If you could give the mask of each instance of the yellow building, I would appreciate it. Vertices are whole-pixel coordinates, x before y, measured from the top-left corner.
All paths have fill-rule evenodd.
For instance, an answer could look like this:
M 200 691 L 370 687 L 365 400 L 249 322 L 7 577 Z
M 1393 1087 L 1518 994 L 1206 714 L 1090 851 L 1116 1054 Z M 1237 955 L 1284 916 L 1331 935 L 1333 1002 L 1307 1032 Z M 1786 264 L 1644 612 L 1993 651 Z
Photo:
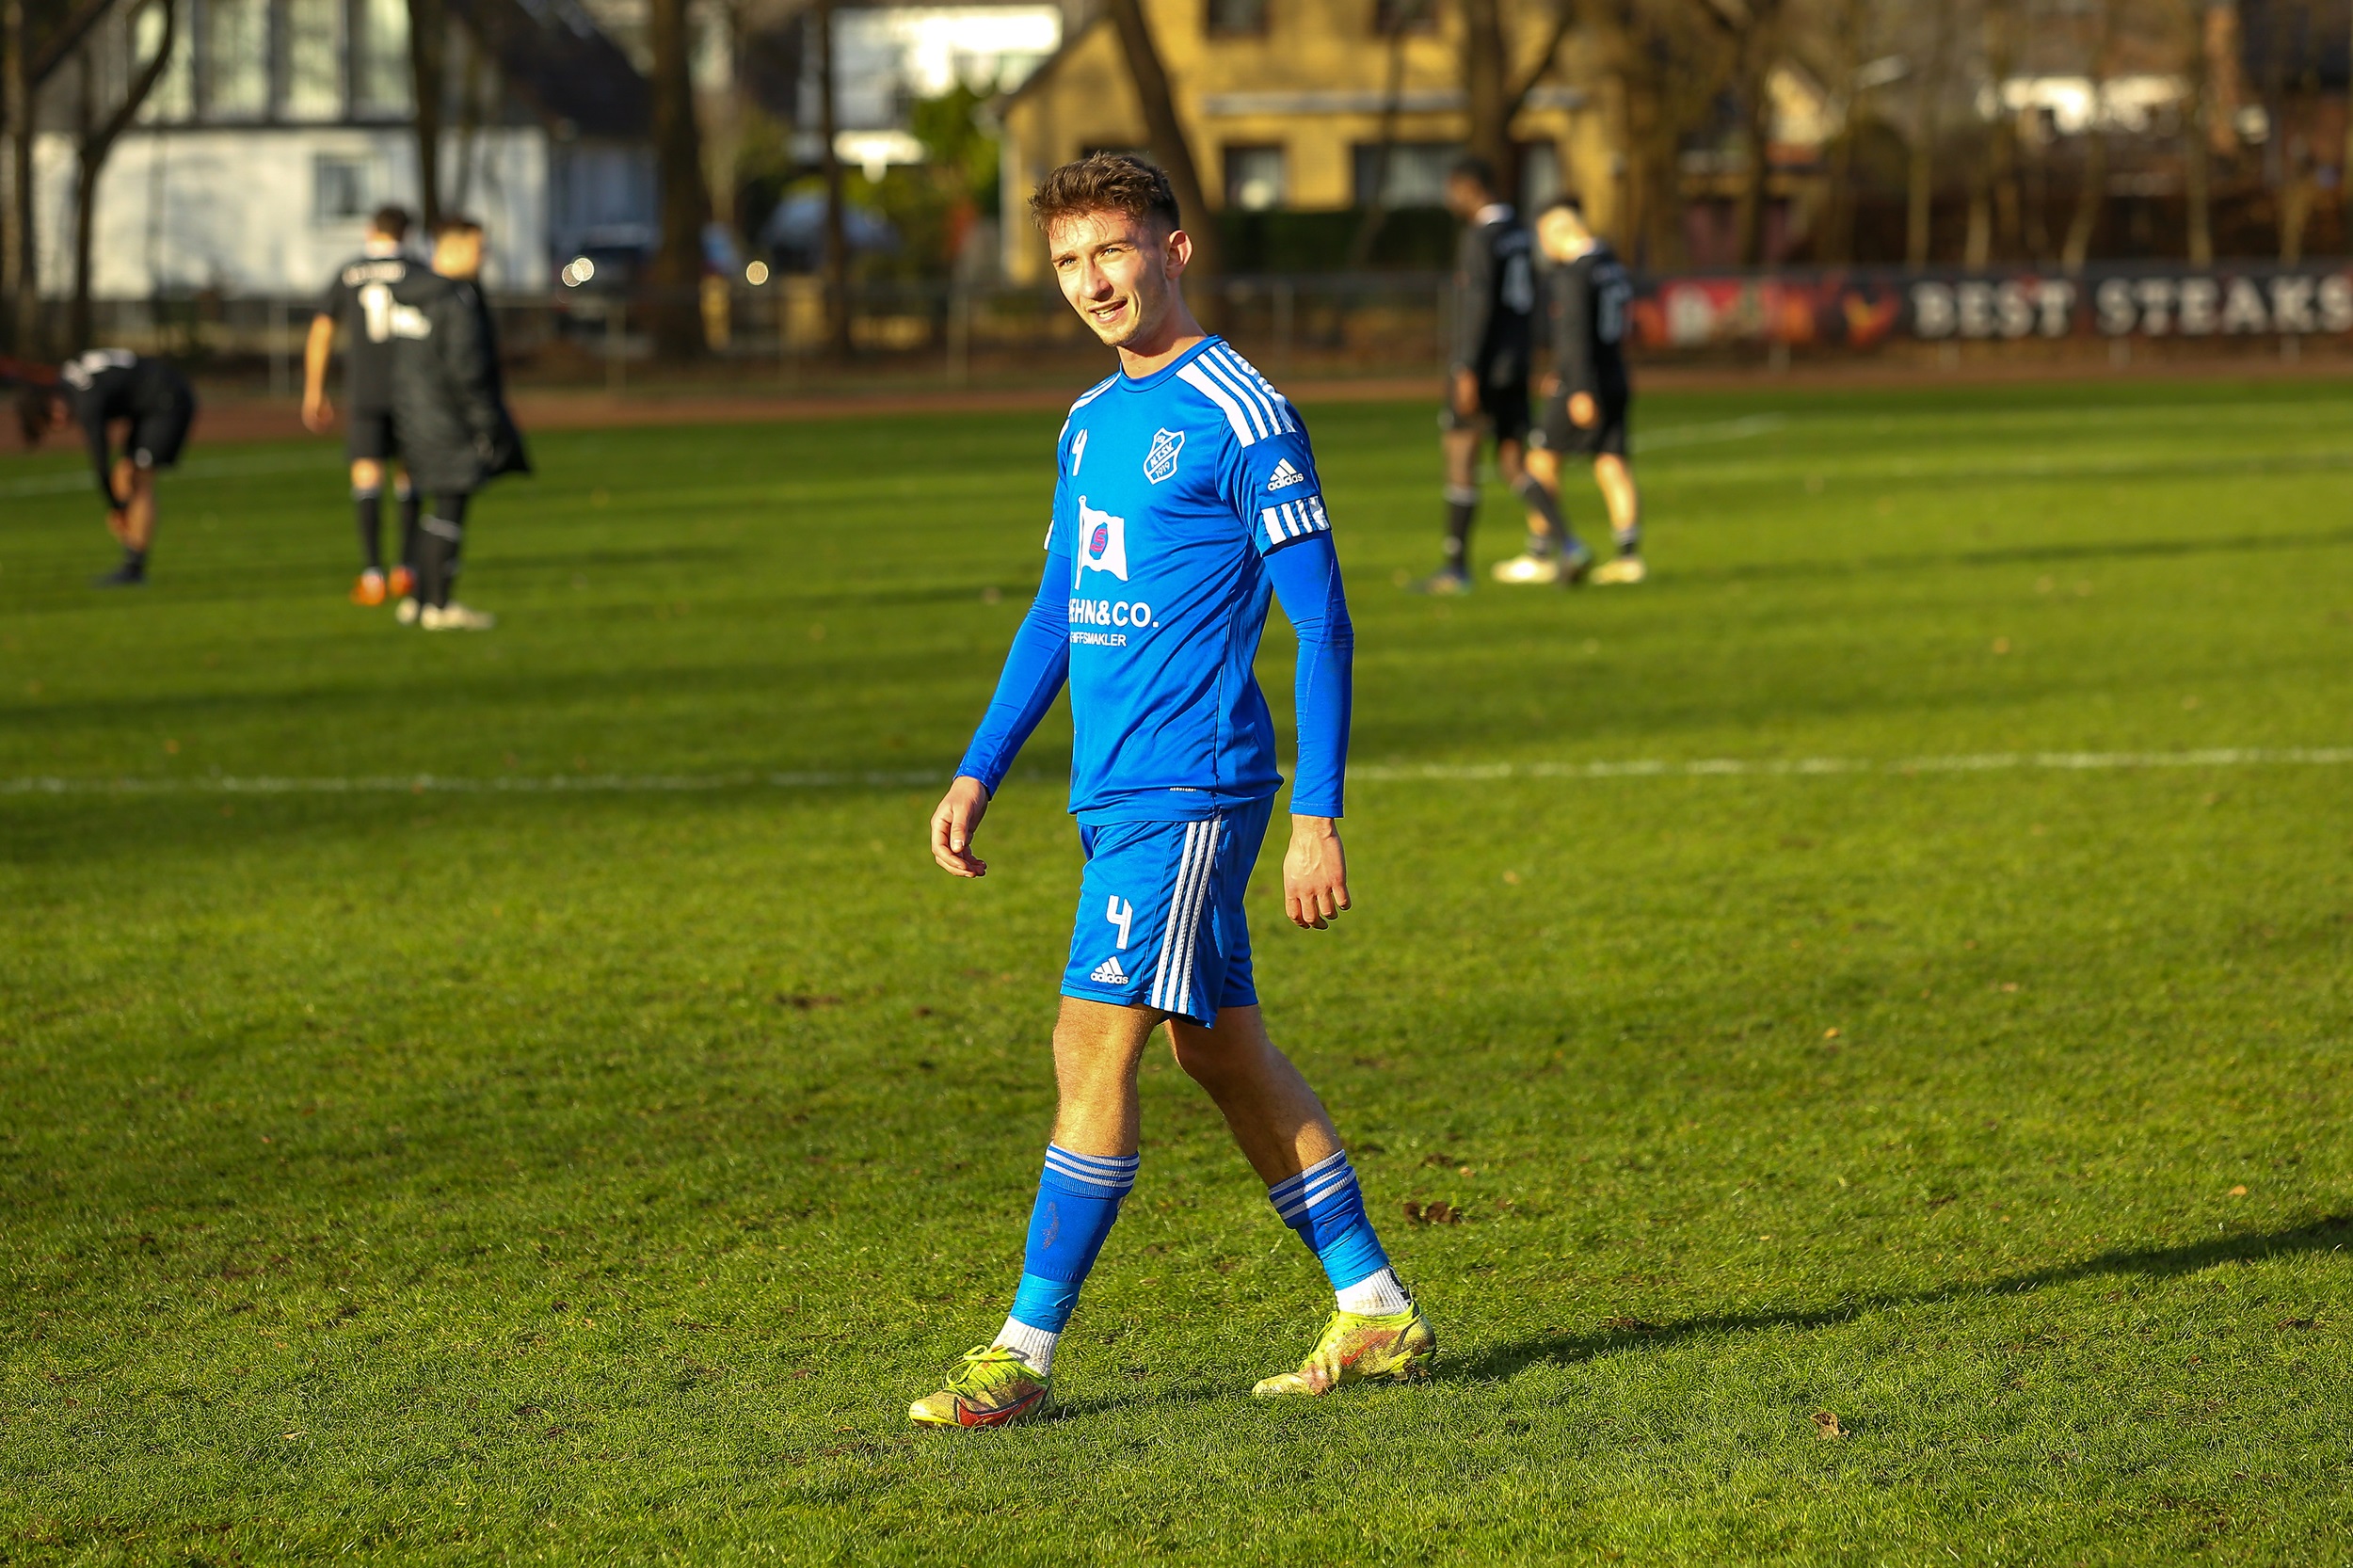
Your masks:
M 1143 0 L 1208 199 L 1226 208 L 1332 211 L 1369 204 L 1387 128 L 1386 205 L 1435 205 L 1444 170 L 1462 147 L 1467 125 L 1461 8 L 1400 0 Z M 1002 102 L 1005 261 L 1009 277 L 1025 282 L 1044 276 L 1044 249 L 1022 205 L 1043 173 L 1061 163 L 1101 149 L 1144 149 L 1147 135 L 1115 26 L 1098 14 Z M 1511 130 L 1520 146 L 1524 194 L 1540 200 L 1563 187 L 1577 189 L 1606 228 L 1616 180 L 1602 117 L 1571 82 L 1577 45 L 1572 40 L 1528 95 Z M 1524 80 L 1558 25 L 1552 0 L 1501 0 L 1514 81 Z

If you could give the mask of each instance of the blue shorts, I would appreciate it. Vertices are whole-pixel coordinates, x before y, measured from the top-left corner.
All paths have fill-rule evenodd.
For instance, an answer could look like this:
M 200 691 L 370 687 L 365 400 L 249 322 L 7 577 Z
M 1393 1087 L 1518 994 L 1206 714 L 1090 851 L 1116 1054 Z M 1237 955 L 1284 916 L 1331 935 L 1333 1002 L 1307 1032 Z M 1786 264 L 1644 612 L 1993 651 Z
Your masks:
M 1080 828 L 1087 861 L 1062 995 L 1116 1005 L 1146 1007 L 1210 1025 L 1221 1008 L 1257 1004 L 1243 898 L 1274 806 L 1272 796 L 1198 822 L 1122 822 Z

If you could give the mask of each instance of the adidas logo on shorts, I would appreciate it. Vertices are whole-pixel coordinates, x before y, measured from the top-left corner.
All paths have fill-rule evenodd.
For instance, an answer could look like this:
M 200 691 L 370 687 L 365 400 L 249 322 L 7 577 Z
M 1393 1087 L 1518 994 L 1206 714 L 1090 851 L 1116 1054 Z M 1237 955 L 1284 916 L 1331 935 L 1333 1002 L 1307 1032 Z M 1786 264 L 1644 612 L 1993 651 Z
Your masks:
M 1273 491 L 1305 482 L 1305 475 L 1286 458 L 1280 461 L 1271 476 L 1267 489 Z
M 1092 983 L 1105 984 L 1126 984 L 1129 979 L 1122 968 L 1116 956 L 1109 957 L 1090 974 L 1089 979 Z

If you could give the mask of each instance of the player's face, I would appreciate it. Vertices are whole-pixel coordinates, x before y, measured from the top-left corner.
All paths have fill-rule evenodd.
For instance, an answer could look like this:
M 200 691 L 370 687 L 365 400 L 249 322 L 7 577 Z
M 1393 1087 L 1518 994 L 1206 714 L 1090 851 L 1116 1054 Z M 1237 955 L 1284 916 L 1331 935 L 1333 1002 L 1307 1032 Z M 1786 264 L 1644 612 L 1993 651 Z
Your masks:
M 436 237 L 433 258 L 433 270 L 443 277 L 470 280 L 477 276 L 481 267 L 484 241 L 480 232 L 454 230 Z
M 1162 236 L 1154 220 L 1110 210 L 1058 219 L 1048 231 L 1049 256 L 1064 296 L 1107 346 L 1119 347 L 1148 338 L 1165 320 L 1176 297 L 1176 283 L 1191 254 L 1191 239 L 1180 229 Z
M 1581 254 L 1590 238 L 1590 232 L 1575 215 L 1564 208 L 1555 208 L 1541 217 L 1537 227 L 1539 244 L 1549 260 L 1564 263 L 1575 260 Z

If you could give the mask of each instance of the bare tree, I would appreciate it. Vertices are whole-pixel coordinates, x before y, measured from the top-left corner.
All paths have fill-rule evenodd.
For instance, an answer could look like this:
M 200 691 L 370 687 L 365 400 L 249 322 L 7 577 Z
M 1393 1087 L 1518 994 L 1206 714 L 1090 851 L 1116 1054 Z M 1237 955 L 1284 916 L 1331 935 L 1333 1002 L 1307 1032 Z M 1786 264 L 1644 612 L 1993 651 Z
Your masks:
M 1950 50 L 1954 0 L 1935 0 L 1928 59 L 1916 77 L 1915 115 L 1911 140 L 1907 183 L 1906 266 L 1914 272 L 1928 266 L 1932 237 L 1935 151 Z
M 2107 120 L 2108 79 L 2114 68 L 2119 0 L 2094 0 L 2095 39 L 2091 56 L 2091 120 L 2086 130 L 2087 145 L 2075 208 L 2062 247 L 2061 265 L 2069 275 L 2079 274 L 2087 260 L 2105 199 L 2110 151 Z
M 130 127 L 169 63 L 176 41 L 178 8 L 173 0 L 152 0 L 162 9 L 163 26 L 152 57 L 130 78 L 122 101 L 105 120 L 94 123 L 96 73 L 90 47 L 83 49 L 75 219 L 73 292 L 70 320 L 71 345 L 77 351 L 90 347 L 92 337 L 92 283 L 94 222 L 100 177 L 116 142 Z M 135 48 L 136 28 L 125 28 Z
M 2195 266 L 2210 265 L 2214 258 L 2211 209 L 2211 147 L 2214 89 L 2206 36 L 2206 0 L 2173 0 L 2174 19 L 2182 45 L 2186 98 L 2181 129 L 2185 176 L 2187 260 Z
M 1383 103 L 1371 168 L 1370 188 L 1348 253 L 1348 269 L 1354 272 L 1368 265 L 1388 213 L 1387 192 L 1400 117 L 1401 113 L 1407 43 L 1414 25 L 1427 13 L 1429 0 L 1410 0 L 1386 17 L 1388 34 Z
M 689 58 L 691 42 L 686 0 L 650 0 L 648 35 L 652 55 L 651 120 L 660 194 L 660 239 L 651 273 L 655 295 L 652 324 L 656 355 L 666 360 L 691 359 L 703 351 L 704 339 L 698 296 L 703 265 L 702 232 L 710 212 L 695 110 Z
M 5 0 L 0 5 L 0 89 L 5 92 L 10 191 L 5 232 L 0 233 L 0 295 L 5 295 L 9 345 L 29 352 L 38 328 L 38 297 L 33 273 L 32 99 L 33 85 L 28 51 L 26 0 Z
M 1992 115 L 1983 127 L 1972 176 L 1966 264 L 1974 269 L 1985 266 L 1995 252 L 2014 257 L 2019 248 L 2020 226 L 2016 120 L 2005 102 L 2004 91 L 2016 67 L 2017 20 L 2015 0 L 1986 0 L 1981 19 L 1987 88 L 1992 96 Z
M 825 193 L 824 231 L 824 279 L 825 321 L 829 353 L 838 360 L 846 360 L 852 352 L 843 170 L 835 146 L 838 134 L 834 37 L 835 0 L 819 0 L 812 12 L 818 79 L 821 165 Z
M 1838 113 L 1838 126 L 1827 150 L 1828 180 L 1818 254 L 1826 261 L 1846 264 L 1853 262 L 1856 204 L 1854 186 L 1854 156 L 1868 93 L 1862 77 L 1869 0 L 1839 0 L 1828 19 L 1828 71 Z
M 441 217 L 440 159 L 446 38 L 445 0 L 408 0 L 414 131 L 417 151 L 420 213 L 427 231 Z
M 1194 249 L 1189 273 L 1196 281 L 1188 294 L 1189 301 L 1207 322 L 1220 314 L 1217 281 L 1223 273 L 1222 248 L 1215 214 L 1209 203 L 1176 107 L 1167 73 L 1139 0 L 1107 0 L 1142 107 L 1151 152 L 1168 176 Z
M 1735 229 L 1738 262 L 1746 267 L 1763 264 L 1770 168 L 1771 73 L 1779 62 L 1783 18 L 1782 0 L 1699 0 L 1699 14 L 1718 29 L 1731 51 L 1732 84 L 1738 110 L 1741 173 L 1737 201 Z
M 1510 130 L 1533 88 L 1553 68 L 1561 48 L 1578 20 L 1576 0 L 1556 0 L 1546 35 L 1531 61 L 1515 75 L 1500 0 L 1463 0 L 1464 28 L 1462 69 L 1468 113 L 1466 151 L 1485 161 L 1496 172 L 1500 190 L 1511 193 L 1518 188 L 1517 148 Z

